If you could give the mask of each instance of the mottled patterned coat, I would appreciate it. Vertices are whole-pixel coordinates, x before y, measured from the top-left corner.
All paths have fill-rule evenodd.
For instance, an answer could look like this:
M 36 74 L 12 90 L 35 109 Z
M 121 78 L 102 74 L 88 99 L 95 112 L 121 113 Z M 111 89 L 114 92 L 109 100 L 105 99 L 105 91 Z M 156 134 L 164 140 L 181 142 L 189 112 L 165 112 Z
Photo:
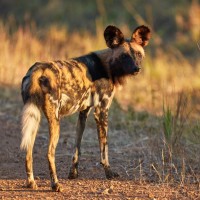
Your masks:
M 112 171 L 109 164 L 108 155 L 107 133 L 108 125 L 108 111 L 112 101 L 115 91 L 115 87 L 124 83 L 124 79 L 129 76 L 136 75 L 140 70 L 140 64 L 145 55 L 143 47 L 147 45 L 150 38 L 150 31 L 148 27 L 144 26 L 137 27 L 129 40 L 125 39 L 123 34 L 116 26 L 108 26 L 104 32 L 104 37 L 108 48 L 104 50 L 93 52 L 87 55 L 63 61 L 45 62 L 37 62 L 29 69 L 22 81 L 22 97 L 24 102 L 24 106 L 22 114 L 22 136 L 21 149 L 25 149 L 27 153 L 26 158 L 27 186 L 36 189 L 37 187 L 33 176 L 32 157 L 32 152 L 42 112 L 44 113 L 48 121 L 49 127 L 49 138 L 48 157 L 51 180 L 51 186 L 53 191 L 61 191 L 62 188 L 58 181 L 55 163 L 55 150 L 58 142 L 60 131 L 60 119 L 64 116 L 70 115 L 79 111 L 79 117 L 76 130 L 77 134 L 75 152 L 73 156 L 72 165 L 70 169 L 69 178 L 78 178 L 78 163 L 80 152 L 81 139 L 85 127 L 85 123 L 90 110 L 94 107 L 94 115 L 96 122 L 100 148 L 100 159 L 105 171 L 106 177 L 109 179 L 119 176 L 117 173 Z

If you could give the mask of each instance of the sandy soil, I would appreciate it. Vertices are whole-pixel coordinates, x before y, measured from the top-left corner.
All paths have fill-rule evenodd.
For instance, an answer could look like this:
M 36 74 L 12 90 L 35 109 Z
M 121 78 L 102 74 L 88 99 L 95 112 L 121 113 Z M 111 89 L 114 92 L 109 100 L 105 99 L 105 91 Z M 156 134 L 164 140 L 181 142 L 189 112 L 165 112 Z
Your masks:
M 19 149 L 21 135 L 20 134 L 20 114 L 22 106 L 21 100 L 17 91 L 13 96 L 11 94 L 0 96 L 0 185 L 0 199 L 89 199 L 143 199 L 150 199 L 155 200 L 162 199 L 200 199 L 200 194 L 197 185 L 188 185 L 180 186 L 180 184 L 175 185 L 160 184 L 157 182 L 151 182 L 143 181 L 134 177 L 133 166 L 133 161 L 137 151 L 132 145 L 130 136 L 122 131 L 113 131 L 110 135 L 109 141 L 110 157 L 110 162 L 114 170 L 120 174 L 120 177 L 114 180 L 106 180 L 103 169 L 99 163 L 99 151 L 96 131 L 93 125 L 87 127 L 84 136 L 82 146 L 82 153 L 79 170 L 79 178 L 75 180 L 68 180 L 67 178 L 71 161 L 75 132 L 75 117 L 69 120 L 65 119 L 62 122 L 61 135 L 58 146 L 56 155 L 57 173 L 64 190 L 62 193 L 51 192 L 49 177 L 49 173 L 46 156 L 48 141 L 48 130 L 46 121 L 43 119 L 36 141 L 34 151 L 34 171 L 39 190 L 31 190 L 26 188 L 26 178 L 24 162 L 25 157 L 25 153 Z

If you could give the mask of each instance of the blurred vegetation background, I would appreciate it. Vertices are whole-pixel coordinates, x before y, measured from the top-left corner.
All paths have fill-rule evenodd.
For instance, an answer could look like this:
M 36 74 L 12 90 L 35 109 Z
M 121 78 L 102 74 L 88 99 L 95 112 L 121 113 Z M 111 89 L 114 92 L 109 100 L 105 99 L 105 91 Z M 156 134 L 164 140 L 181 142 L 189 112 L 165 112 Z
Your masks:
M 126 37 L 129 37 L 136 26 L 143 24 L 150 26 L 153 32 L 151 41 L 148 47 L 146 47 L 146 58 L 143 64 L 143 71 L 140 75 L 129 80 L 123 90 L 123 95 L 119 92 L 116 97 L 123 108 L 126 109 L 131 106 L 139 110 L 147 110 L 156 113 L 162 112 L 162 104 L 164 99 L 169 96 L 173 97 L 183 91 L 191 92 L 195 90 L 195 97 L 200 85 L 200 4 L 199 0 L 173 0 L 163 1 L 151 0 L 147 1 L 143 0 L 83 0 L 70 1 L 68 0 L 36 0 L 32 1 L 20 0 L 16 1 L 12 0 L 0 0 L 0 84 L 12 86 L 20 84 L 22 78 L 30 66 L 36 61 L 45 60 L 65 59 L 87 53 L 96 50 L 106 48 L 105 42 L 103 36 L 103 31 L 108 24 L 113 24 L 119 27 L 124 33 Z

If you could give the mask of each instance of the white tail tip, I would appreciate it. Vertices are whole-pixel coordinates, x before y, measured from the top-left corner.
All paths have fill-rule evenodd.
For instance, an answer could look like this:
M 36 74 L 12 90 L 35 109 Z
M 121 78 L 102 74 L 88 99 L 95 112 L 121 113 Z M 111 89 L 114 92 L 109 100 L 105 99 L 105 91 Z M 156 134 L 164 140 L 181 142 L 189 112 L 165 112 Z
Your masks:
M 25 103 L 22 113 L 22 139 L 20 147 L 21 149 L 26 150 L 32 145 L 35 139 L 37 131 L 39 126 L 41 114 L 39 109 L 35 104 L 31 103 L 27 103 L 26 105 Z

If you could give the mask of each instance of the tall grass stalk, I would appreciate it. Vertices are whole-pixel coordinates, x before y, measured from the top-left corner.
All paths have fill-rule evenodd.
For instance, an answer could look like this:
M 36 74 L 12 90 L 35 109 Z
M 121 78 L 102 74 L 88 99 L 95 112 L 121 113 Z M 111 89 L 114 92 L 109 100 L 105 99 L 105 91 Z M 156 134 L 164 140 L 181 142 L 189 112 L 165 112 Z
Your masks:
M 165 106 L 163 102 L 163 122 L 164 134 L 165 138 L 169 144 L 170 143 L 171 143 L 173 132 L 173 117 L 172 112 L 169 106 Z
M 172 106 L 170 107 L 168 103 L 164 103 L 163 101 L 163 127 L 164 137 L 170 146 L 173 148 L 178 144 L 180 143 L 180 140 L 184 132 L 185 127 L 187 123 L 187 120 L 189 120 L 189 114 L 190 116 L 192 109 L 191 111 L 188 95 L 183 92 L 182 92 L 178 94 L 178 98 Z

